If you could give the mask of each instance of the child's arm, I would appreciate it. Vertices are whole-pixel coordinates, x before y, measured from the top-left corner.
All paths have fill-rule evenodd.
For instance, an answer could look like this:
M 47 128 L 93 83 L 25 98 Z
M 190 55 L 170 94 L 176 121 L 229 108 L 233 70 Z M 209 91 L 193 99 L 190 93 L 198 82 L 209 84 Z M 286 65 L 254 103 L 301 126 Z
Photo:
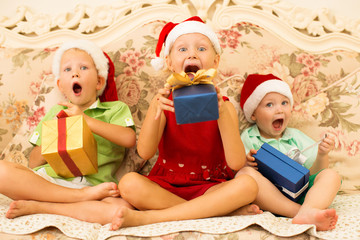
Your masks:
M 163 110 L 168 110 L 174 112 L 173 102 L 167 98 L 171 91 L 167 89 L 160 89 L 158 93 L 152 100 L 141 129 L 138 140 L 137 149 L 138 153 L 143 159 L 147 160 L 154 156 L 157 150 L 159 142 L 160 142 L 166 122 L 165 114 L 163 114 Z
M 44 158 L 41 154 L 41 147 L 36 145 L 30 153 L 28 166 L 30 167 L 28 168 L 33 168 L 46 164 L 46 160 Z
M 216 88 L 218 93 L 219 109 L 219 115 L 218 124 L 221 136 L 225 154 L 225 158 L 230 168 L 236 171 L 243 167 L 246 162 L 246 158 L 244 146 L 240 137 L 238 120 L 237 113 L 233 105 L 230 101 L 225 101 L 223 100 L 218 88 Z
M 67 102 L 59 103 L 59 104 L 68 107 L 68 109 L 64 110 L 67 114 L 69 116 L 79 115 L 82 114 L 88 125 L 93 133 L 98 135 L 120 146 L 124 147 L 129 148 L 135 145 L 136 141 L 136 135 L 134 130 L 130 128 L 101 121 L 88 116 L 81 111 L 79 107 L 71 103 Z
M 135 131 L 131 128 L 104 122 L 93 118 L 88 116 L 84 113 L 84 117 L 92 132 L 118 145 L 124 147 L 129 148 L 134 146 L 136 142 L 136 136 Z
M 327 137 L 319 144 L 318 148 L 318 152 L 317 157 L 313 165 L 310 170 L 310 174 L 314 174 L 318 172 L 323 169 L 328 168 L 329 164 L 329 152 L 333 149 L 335 144 L 334 137 L 334 136 L 327 134 Z

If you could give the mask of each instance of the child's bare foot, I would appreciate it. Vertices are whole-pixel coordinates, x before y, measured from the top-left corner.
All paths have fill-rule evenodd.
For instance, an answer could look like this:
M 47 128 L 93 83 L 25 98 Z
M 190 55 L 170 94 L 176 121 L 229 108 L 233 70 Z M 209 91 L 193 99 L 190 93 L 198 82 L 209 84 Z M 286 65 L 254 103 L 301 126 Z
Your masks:
M 16 218 L 17 217 L 26 215 L 33 214 L 37 213 L 33 203 L 33 201 L 19 200 L 17 201 L 15 201 L 11 202 L 10 206 L 6 214 L 6 217 L 10 219 Z
M 293 218 L 292 223 L 295 224 L 315 224 L 316 226 L 316 230 L 321 231 L 325 231 L 329 230 L 334 229 L 338 219 L 335 209 L 326 209 L 322 210 L 320 209 L 306 208 L 302 208 L 297 215 Z
M 137 226 L 146 224 L 145 218 L 141 217 L 140 218 L 141 213 L 145 213 L 135 210 L 133 210 L 123 206 L 122 206 L 117 209 L 117 210 L 114 215 L 111 223 L 110 230 L 116 230 L 120 228 L 125 227 Z
M 229 214 L 229 216 L 246 215 L 254 215 L 263 213 L 263 211 L 255 204 L 251 204 L 244 206 L 236 210 Z
M 112 182 L 106 182 L 95 186 L 82 188 L 81 190 L 84 191 L 84 200 L 101 200 L 107 197 L 119 197 L 120 195 L 120 193 L 116 183 Z

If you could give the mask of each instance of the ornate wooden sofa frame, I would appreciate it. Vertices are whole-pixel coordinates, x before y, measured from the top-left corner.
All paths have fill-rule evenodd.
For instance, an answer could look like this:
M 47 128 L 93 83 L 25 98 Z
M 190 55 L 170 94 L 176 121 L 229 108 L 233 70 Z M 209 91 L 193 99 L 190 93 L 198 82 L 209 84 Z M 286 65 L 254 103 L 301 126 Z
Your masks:
M 223 49 L 217 82 L 223 94 L 228 96 L 238 110 L 241 130 L 248 126 L 239 107 L 239 96 L 245 76 L 252 73 L 272 73 L 280 77 L 291 86 L 294 97 L 294 114 L 291 125 L 300 129 L 316 140 L 326 132 L 336 135 L 336 148 L 331 155 L 331 166 L 341 174 L 344 182 L 334 205 L 341 212 L 338 230 L 324 233 L 316 232 L 312 226 L 294 226 L 288 230 L 289 219 L 281 219 L 277 225 L 266 225 L 277 218 L 270 214 L 258 219 L 242 217 L 206 219 L 194 223 L 200 228 L 192 228 L 192 223 L 185 222 L 183 227 L 158 225 L 110 232 L 104 227 L 58 216 L 42 216 L 22 219 L 8 220 L 0 215 L 0 231 L 4 233 L 4 237 L 12 237 L 6 234 L 31 233 L 41 230 L 32 236 L 39 238 L 45 234 L 92 239 L 104 239 L 115 235 L 153 237 L 164 235 L 170 238 L 181 237 L 204 237 L 208 238 L 237 236 L 249 238 L 264 235 L 271 237 L 286 236 L 334 238 L 341 236 L 352 236 L 357 233 L 359 238 L 359 227 L 352 226 L 359 219 L 350 213 L 359 208 L 359 204 L 349 204 L 358 198 L 360 183 L 359 164 L 360 148 L 360 108 L 360 20 L 333 15 L 328 9 L 313 10 L 297 7 L 282 1 L 249 1 L 191 0 L 187 1 L 150 0 L 123 2 L 93 6 L 80 3 L 62 14 L 36 13 L 30 6 L 19 6 L 14 15 L 0 17 L 0 90 L 0 160 L 14 161 L 27 166 L 27 158 L 32 147 L 27 141 L 29 135 L 48 109 L 61 98 L 54 85 L 51 67 L 53 53 L 63 41 L 76 38 L 85 38 L 93 41 L 103 48 L 114 61 L 116 82 L 119 99 L 129 105 L 139 132 L 150 101 L 167 78 L 168 72 L 155 72 L 150 65 L 150 59 L 154 57 L 155 44 L 160 30 L 167 21 L 179 22 L 193 15 L 200 15 L 217 33 Z M 129 152 L 118 174 L 119 179 L 127 171 L 140 171 L 145 174 L 149 171 L 155 158 L 143 166 L 143 161 L 136 156 L 133 148 Z M 5 212 L 10 200 L 2 197 L 0 211 Z M 235 221 L 240 224 L 233 228 L 224 225 Z M 355 231 L 345 227 L 350 224 Z M 48 225 L 58 228 L 48 230 Z M 224 224 L 219 228 L 213 226 Z M 15 230 L 15 226 L 23 231 Z

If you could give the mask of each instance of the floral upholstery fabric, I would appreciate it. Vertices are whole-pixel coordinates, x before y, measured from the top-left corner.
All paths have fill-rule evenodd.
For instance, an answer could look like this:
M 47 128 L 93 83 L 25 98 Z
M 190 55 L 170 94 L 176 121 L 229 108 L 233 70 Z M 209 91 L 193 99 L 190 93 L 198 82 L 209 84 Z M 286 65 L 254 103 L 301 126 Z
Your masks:
M 34 104 L 36 96 L 39 94 L 43 76 L 51 72 L 51 58 L 49 57 L 51 54 L 51 49 L 22 49 L 0 48 L 0 62 L 1 66 L 0 71 L 0 151 L 2 151 L 9 142 L 15 135 L 24 122 L 32 120 L 29 117 L 33 116 L 31 109 Z

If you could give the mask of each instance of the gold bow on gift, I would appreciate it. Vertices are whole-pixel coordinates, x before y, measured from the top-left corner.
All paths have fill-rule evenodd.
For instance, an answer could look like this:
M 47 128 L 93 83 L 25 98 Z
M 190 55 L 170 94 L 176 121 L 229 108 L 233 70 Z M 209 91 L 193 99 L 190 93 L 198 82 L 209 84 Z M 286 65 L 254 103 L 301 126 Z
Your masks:
M 183 72 L 179 73 L 173 73 L 167 80 L 167 81 L 166 85 L 171 87 L 173 90 L 186 86 L 202 84 L 213 84 L 212 79 L 216 76 L 217 72 L 217 70 L 212 68 L 207 70 L 202 69 L 197 71 L 192 80 L 187 73 Z

